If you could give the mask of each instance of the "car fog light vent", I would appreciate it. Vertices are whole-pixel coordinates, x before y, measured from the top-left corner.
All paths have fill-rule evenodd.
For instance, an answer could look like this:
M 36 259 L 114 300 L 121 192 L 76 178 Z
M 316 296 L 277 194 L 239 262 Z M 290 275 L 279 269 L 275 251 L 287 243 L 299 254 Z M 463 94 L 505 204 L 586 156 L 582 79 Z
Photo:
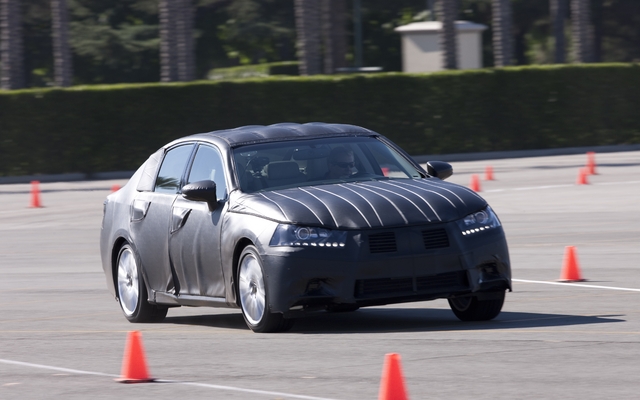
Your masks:
M 385 232 L 381 233 L 369 235 L 369 248 L 371 253 L 381 253 L 396 252 L 397 248 L 395 234 L 394 232 Z

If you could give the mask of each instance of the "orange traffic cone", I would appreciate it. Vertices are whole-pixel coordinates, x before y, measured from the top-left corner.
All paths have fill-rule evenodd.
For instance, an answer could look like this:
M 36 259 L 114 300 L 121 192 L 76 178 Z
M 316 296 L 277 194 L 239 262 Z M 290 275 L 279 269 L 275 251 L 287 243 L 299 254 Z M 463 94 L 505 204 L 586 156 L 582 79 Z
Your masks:
M 385 355 L 385 361 L 381 381 L 379 396 L 379 400 L 408 400 L 408 396 L 405 387 L 404 379 L 401 368 L 400 361 L 400 355 L 395 353 L 390 353 Z
M 474 174 L 471 176 L 470 189 L 476 192 L 480 192 L 481 191 L 480 184 L 478 176 Z
M 579 269 L 577 257 L 575 253 L 575 246 L 566 246 L 561 274 L 559 281 L 568 282 L 573 282 L 586 281 L 581 276 L 580 269 Z
M 128 337 L 123 360 L 121 376 L 117 381 L 124 383 L 142 383 L 155 381 L 151 378 L 150 378 L 145 359 L 144 350 L 142 343 L 141 334 L 139 331 L 130 331 Z
M 31 198 L 30 207 L 33 208 L 40 208 L 42 207 L 40 199 L 39 181 L 31 181 Z
M 587 178 L 588 172 L 586 168 L 581 168 L 579 171 L 578 176 L 576 182 L 577 185 L 583 185 L 588 184 L 588 180 Z
M 591 151 L 587 153 L 587 169 L 589 174 L 592 175 L 598 174 L 596 172 L 595 152 Z
M 485 180 L 489 181 L 493 181 L 494 179 L 492 166 L 486 166 L 485 171 Z

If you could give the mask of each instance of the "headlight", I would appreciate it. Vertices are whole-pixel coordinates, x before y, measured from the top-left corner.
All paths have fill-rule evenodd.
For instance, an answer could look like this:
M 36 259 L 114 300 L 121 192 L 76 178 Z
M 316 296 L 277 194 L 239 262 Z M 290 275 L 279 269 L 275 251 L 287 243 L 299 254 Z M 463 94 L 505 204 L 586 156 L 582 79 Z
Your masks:
M 302 226 L 279 224 L 270 242 L 270 246 L 296 246 L 325 247 L 340 248 L 345 247 L 347 235 L 347 232 L 314 227 L 306 227 Z
M 464 236 L 501 226 L 501 224 L 497 216 L 489 206 L 485 209 L 468 215 L 457 222 Z

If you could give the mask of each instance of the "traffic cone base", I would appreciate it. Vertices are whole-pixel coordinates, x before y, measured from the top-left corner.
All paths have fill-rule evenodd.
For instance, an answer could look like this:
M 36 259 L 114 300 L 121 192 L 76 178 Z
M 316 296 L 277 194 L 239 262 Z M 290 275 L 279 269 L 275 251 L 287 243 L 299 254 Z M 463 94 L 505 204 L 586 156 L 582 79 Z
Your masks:
M 144 353 L 144 349 L 142 345 L 141 333 L 138 331 L 130 331 L 128 337 L 123 360 L 121 377 L 115 380 L 122 383 L 141 383 L 152 382 L 155 380 L 149 376 Z
M 30 208 L 42 208 L 42 205 L 40 199 L 39 181 L 32 181 L 31 184 L 31 195 Z
M 588 184 L 588 178 L 587 180 L 588 171 L 585 169 L 587 168 L 581 168 L 579 171 L 577 181 L 576 179 L 576 184 L 579 185 L 583 185 Z
M 558 281 L 563 282 L 577 282 L 586 281 L 586 279 L 583 279 L 581 275 L 576 254 L 575 247 L 573 246 L 566 246 L 563 261 L 563 265 L 560 278 Z
M 588 174 L 592 175 L 596 175 L 597 174 L 596 170 L 595 153 L 596 152 L 589 151 L 591 152 L 587 152 L 587 170 Z
M 405 384 L 400 363 L 400 355 L 395 353 L 389 353 L 391 354 L 386 354 L 385 359 L 381 381 L 379 396 L 379 400 L 408 400 L 407 392 L 405 388 Z

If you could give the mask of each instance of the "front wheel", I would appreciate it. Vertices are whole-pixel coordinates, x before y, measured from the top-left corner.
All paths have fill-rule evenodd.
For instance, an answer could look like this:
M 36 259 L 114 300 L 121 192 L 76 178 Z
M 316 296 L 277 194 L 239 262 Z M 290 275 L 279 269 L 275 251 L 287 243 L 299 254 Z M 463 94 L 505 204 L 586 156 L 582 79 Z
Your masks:
M 142 277 L 139 261 L 137 256 L 132 246 L 127 243 L 121 247 L 118 255 L 117 264 L 117 283 L 118 299 L 123 312 L 126 318 L 131 322 L 159 322 L 164 319 L 168 311 L 167 307 L 158 306 L 147 302 L 147 290 Z
M 249 245 L 243 251 L 240 257 L 238 276 L 238 293 L 243 316 L 247 325 L 252 331 L 262 333 L 284 331 L 290 329 L 293 324 L 293 320 L 289 319 L 285 319 L 281 313 L 270 313 L 268 303 L 269 295 L 264 278 L 264 270 L 262 262 L 257 250 L 254 246 Z
M 505 291 L 496 293 L 491 299 L 479 300 L 477 296 L 467 296 L 448 299 L 449 305 L 456 316 L 463 321 L 487 321 L 497 317 L 501 311 L 505 297 Z

